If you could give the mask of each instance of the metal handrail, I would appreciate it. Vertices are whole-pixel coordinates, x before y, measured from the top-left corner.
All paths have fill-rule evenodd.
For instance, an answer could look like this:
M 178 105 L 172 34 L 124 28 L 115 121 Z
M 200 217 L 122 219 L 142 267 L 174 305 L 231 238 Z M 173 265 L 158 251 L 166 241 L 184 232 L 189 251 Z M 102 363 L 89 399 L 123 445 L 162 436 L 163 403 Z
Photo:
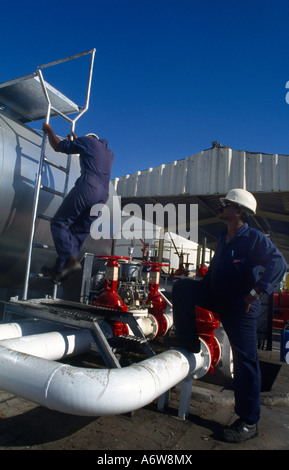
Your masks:
M 96 48 L 88 51 L 81 53 L 62 59 L 37 67 L 37 73 L 45 96 L 47 101 L 47 106 L 46 123 L 48 125 L 50 118 L 52 108 L 54 112 L 71 123 L 71 138 L 75 128 L 76 121 L 87 111 L 89 104 L 93 67 Z M 75 59 L 88 54 L 91 54 L 91 58 L 87 88 L 86 99 L 85 105 L 74 119 L 69 118 L 58 110 L 52 107 L 43 76 L 42 69 Z M 34 195 L 31 228 L 29 239 L 27 261 L 25 276 L 23 295 L 23 300 L 27 300 L 29 281 L 31 266 L 31 262 L 33 243 L 35 232 L 35 224 L 37 216 L 37 212 L 39 197 L 41 186 L 42 169 L 44 161 L 47 138 L 46 132 L 44 133 L 42 142 L 40 159 L 39 164 Z M 68 166 L 70 166 L 70 160 L 71 156 L 69 154 L 68 159 L 69 159 Z M 65 192 L 67 191 L 67 184 L 66 182 Z M 54 296 L 56 291 L 54 290 Z

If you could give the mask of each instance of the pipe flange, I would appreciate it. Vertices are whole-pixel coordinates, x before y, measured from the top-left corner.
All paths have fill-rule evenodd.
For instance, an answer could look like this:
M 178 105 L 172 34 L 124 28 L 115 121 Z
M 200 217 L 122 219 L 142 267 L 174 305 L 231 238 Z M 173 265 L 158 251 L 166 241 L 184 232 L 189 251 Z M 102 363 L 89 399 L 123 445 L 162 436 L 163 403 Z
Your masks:
M 159 325 L 156 319 L 153 315 L 149 314 L 148 313 L 147 318 L 150 320 L 151 324 L 151 332 L 146 335 L 148 340 L 150 341 L 154 339 L 158 334 L 159 330 Z
M 215 336 L 220 345 L 221 351 L 221 356 L 219 361 L 217 365 L 217 370 L 221 373 L 224 378 L 229 380 L 233 379 L 234 375 L 233 355 L 230 343 L 226 333 L 222 325 L 215 331 Z
M 197 369 L 192 373 L 191 377 L 194 379 L 199 379 L 205 375 L 209 371 L 211 364 L 211 355 L 209 347 L 205 341 L 201 338 L 199 338 L 200 340 L 200 352 L 197 354 L 201 356 L 202 361 L 202 363 L 201 367 Z

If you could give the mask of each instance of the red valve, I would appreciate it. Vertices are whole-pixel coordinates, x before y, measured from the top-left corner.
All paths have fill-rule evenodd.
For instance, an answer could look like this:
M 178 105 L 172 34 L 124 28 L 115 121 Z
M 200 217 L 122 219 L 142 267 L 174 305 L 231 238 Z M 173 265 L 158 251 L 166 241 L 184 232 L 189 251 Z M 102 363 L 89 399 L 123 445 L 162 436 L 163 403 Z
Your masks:
M 211 363 L 209 371 L 210 373 L 214 373 L 214 368 L 219 361 L 221 353 L 219 343 L 214 335 L 215 329 L 219 327 L 220 323 L 218 314 L 212 312 L 202 308 L 198 306 L 195 307 L 196 319 L 196 323 L 199 336 L 204 340 L 209 348 L 211 355 Z
M 104 306 L 118 310 L 126 312 L 127 310 L 127 305 L 124 304 L 121 298 L 117 293 L 118 275 L 118 271 L 119 267 L 118 264 L 118 260 L 122 259 L 129 260 L 130 258 L 118 256 L 112 256 L 100 255 L 95 258 L 107 259 L 105 274 L 105 291 L 101 294 L 97 298 L 94 302 L 95 305 Z
M 166 317 L 164 316 L 164 312 L 167 307 L 167 303 L 160 293 L 159 290 L 160 270 L 159 269 L 160 266 L 168 266 L 168 264 L 159 263 L 155 262 L 149 262 L 145 265 L 151 266 L 150 278 L 149 287 L 149 292 L 147 302 L 150 306 L 148 309 L 149 313 L 154 316 L 157 321 L 158 325 L 158 331 L 157 336 L 163 336 L 167 332 L 168 326 Z
M 122 322 L 115 321 L 111 321 L 110 323 L 111 329 L 112 327 L 113 336 L 117 337 L 130 334 L 129 333 L 129 329 L 127 324 Z
M 201 264 L 201 265 L 197 267 L 196 272 L 196 276 L 199 277 L 204 277 L 208 270 L 207 266 L 205 264 Z

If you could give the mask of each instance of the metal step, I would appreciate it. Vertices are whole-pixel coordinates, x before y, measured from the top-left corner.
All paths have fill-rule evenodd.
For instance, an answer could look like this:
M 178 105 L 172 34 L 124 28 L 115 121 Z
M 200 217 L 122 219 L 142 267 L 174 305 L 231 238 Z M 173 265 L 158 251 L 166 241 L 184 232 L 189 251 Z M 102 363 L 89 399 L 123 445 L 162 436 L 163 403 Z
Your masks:
M 41 189 L 45 191 L 53 194 L 64 198 L 65 197 L 65 193 L 57 191 L 53 189 L 46 187 L 42 185 L 41 185 L 40 189 Z
M 48 276 L 46 276 L 42 273 L 34 273 L 30 272 L 29 276 L 30 278 L 39 279 L 43 279 L 43 280 L 45 279 L 50 280 L 50 277 Z M 55 284 L 56 286 L 59 284 Z
M 44 220 L 48 221 L 50 222 L 53 218 L 40 213 L 36 215 L 36 217 L 41 219 Z
M 144 344 L 148 342 L 148 340 L 147 338 L 132 336 L 134 335 L 122 335 L 118 337 L 118 339 L 122 340 L 130 341 L 135 343 Z
M 55 251 L 55 247 L 53 245 L 49 245 L 37 243 L 33 243 L 33 246 L 36 248 L 51 250 L 51 251 Z
M 65 167 L 64 167 L 53 162 L 49 160 L 45 157 L 44 158 L 44 162 L 67 174 L 68 174 L 69 170 L 69 168 Z
M 40 278 L 44 279 L 42 278 L 48 278 L 41 273 L 32 273 L 30 272 L 29 276 L 32 278 Z

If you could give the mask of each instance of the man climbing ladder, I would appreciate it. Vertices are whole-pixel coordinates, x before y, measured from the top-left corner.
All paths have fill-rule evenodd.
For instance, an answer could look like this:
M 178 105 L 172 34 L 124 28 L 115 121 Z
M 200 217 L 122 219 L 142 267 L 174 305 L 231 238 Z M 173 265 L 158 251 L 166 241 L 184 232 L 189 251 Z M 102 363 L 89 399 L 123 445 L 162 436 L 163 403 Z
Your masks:
M 48 136 L 49 142 L 54 151 L 69 154 L 79 154 L 81 174 L 57 211 L 51 222 L 51 231 L 58 256 L 54 267 L 43 266 L 42 270 L 43 274 L 50 277 L 54 283 L 60 284 L 78 272 L 82 268 L 77 258 L 83 244 L 90 232 L 91 223 L 97 218 L 90 215 L 91 207 L 96 204 L 106 204 L 109 194 L 109 185 L 114 153 L 107 147 L 108 142 L 91 133 L 79 138 L 73 133 L 73 140 L 67 139 L 62 140 L 57 137 L 50 124 L 44 123 L 42 129 Z

